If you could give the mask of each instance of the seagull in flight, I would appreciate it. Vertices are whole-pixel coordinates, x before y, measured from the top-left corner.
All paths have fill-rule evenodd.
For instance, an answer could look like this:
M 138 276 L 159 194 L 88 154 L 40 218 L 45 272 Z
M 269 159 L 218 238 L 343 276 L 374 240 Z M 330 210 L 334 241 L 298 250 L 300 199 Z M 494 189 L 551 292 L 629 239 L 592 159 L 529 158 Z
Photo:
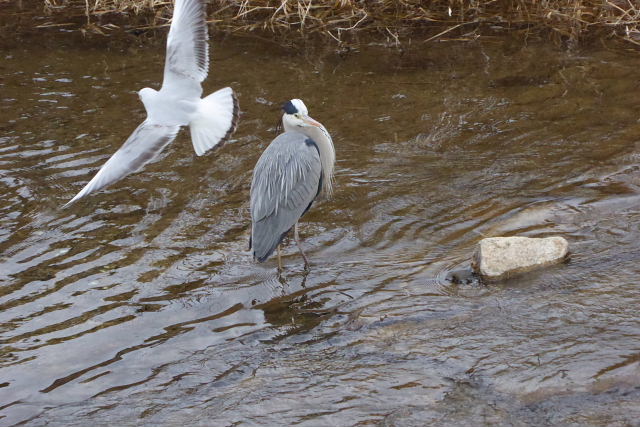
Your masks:
M 221 89 L 203 98 L 201 83 L 207 76 L 209 67 L 208 38 L 206 19 L 206 7 L 203 0 L 175 0 L 173 17 L 168 36 L 163 81 L 161 89 L 157 91 L 151 88 L 143 88 L 138 93 L 147 113 L 146 119 L 136 128 L 123 145 L 101 168 L 86 186 L 71 200 L 64 207 L 121 179 L 131 173 L 139 170 L 173 141 L 182 126 L 189 126 L 194 150 L 199 157 L 209 150 L 224 143 L 235 130 L 238 118 L 238 104 L 233 90 L 229 87 Z

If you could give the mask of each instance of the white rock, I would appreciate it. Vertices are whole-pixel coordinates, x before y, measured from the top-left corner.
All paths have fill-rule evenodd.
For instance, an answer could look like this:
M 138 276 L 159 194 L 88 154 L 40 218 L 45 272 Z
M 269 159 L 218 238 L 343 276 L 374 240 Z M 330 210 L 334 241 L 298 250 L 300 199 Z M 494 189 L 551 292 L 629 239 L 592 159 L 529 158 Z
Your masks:
M 472 264 L 475 271 L 486 279 L 499 279 L 507 277 L 564 260 L 568 252 L 568 242 L 561 236 L 542 238 L 514 237 L 502 237 L 486 238 L 480 241 Z

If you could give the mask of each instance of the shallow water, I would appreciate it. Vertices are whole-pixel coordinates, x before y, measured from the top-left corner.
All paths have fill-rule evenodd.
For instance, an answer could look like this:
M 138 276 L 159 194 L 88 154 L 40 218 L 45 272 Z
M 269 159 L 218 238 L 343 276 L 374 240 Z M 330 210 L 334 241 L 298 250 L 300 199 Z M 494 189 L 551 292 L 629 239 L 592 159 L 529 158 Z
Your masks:
M 405 53 L 374 46 L 341 56 L 321 49 L 298 55 L 255 40 L 216 39 L 206 93 L 229 84 L 237 91 L 242 112 L 240 127 L 227 146 L 204 157 L 195 157 L 185 130 L 156 163 L 64 211 L 59 207 L 75 195 L 144 117 L 144 111 L 134 91 L 146 86 L 157 87 L 164 59 L 162 46 L 89 43 L 55 35 L 44 49 L 27 43 L 2 50 L 0 66 L 0 424 L 57 426 L 290 425 L 635 425 L 640 417 L 640 287 L 640 143 L 639 53 L 625 50 L 569 52 L 534 46 L 518 48 L 508 41 L 415 46 Z M 285 248 L 286 273 L 278 277 L 273 259 L 256 265 L 247 250 L 250 221 L 247 199 L 253 165 L 273 137 L 281 101 L 299 96 L 333 135 L 338 157 L 335 198 L 315 204 L 300 228 L 313 269 L 306 275 L 294 244 Z M 448 272 L 468 267 L 474 246 L 483 236 L 516 235 L 534 236 L 563 235 L 571 242 L 570 262 L 493 285 L 449 283 Z

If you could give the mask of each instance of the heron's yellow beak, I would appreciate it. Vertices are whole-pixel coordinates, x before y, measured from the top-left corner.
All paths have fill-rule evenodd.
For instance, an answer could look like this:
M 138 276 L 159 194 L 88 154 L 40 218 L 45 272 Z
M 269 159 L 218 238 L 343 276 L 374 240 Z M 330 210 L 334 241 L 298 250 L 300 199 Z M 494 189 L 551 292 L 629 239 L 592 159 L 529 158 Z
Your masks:
M 310 117 L 308 116 L 304 116 L 302 119 L 303 122 L 308 125 L 313 126 L 320 128 L 324 127 L 321 124 Z

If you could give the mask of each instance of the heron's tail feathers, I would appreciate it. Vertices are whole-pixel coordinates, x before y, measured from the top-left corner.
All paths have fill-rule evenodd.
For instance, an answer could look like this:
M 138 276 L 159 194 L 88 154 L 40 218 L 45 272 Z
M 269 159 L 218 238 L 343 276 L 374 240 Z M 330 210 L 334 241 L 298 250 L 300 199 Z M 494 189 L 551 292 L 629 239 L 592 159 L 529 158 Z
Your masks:
M 252 251 L 254 258 L 259 262 L 264 262 L 269 258 L 289 232 L 287 231 L 281 234 L 270 232 L 273 231 L 261 224 L 254 224 L 252 226 L 252 231 L 250 243 L 250 248 Z
M 202 155 L 209 150 L 217 146 L 222 146 L 235 130 L 237 125 L 239 110 L 237 100 L 233 91 L 230 87 L 226 87 L 215 92 L 200 100 L 197 111 L 195 116 L 189 124 L 193 146 L 195 151 L 198 156 Z

